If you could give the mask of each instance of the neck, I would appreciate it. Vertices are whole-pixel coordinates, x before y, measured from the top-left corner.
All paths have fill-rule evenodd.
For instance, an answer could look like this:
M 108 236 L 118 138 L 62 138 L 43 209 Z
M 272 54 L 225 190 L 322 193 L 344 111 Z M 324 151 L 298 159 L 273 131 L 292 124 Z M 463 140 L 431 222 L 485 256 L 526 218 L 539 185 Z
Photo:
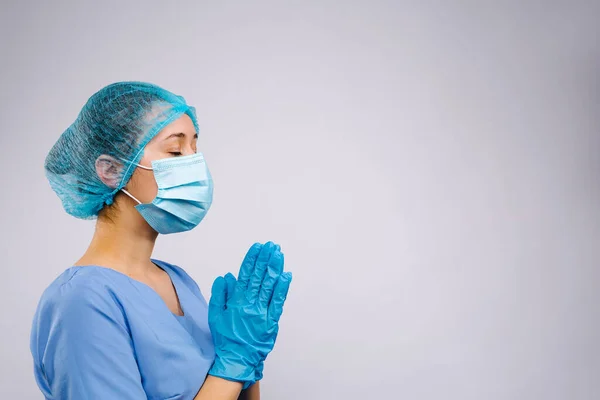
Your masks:
M 91 242 L 86 252 L 76 265 L 96 265 L 114 269 L 131 276 L 136 275 L 144 275 L 152 266 L 151 258 L 158 233 L 152 230 L 134 208 L 132 212 L 120 212 L 117 218 L 112 221 L 101 217 L 97 220 L 95 232 Z

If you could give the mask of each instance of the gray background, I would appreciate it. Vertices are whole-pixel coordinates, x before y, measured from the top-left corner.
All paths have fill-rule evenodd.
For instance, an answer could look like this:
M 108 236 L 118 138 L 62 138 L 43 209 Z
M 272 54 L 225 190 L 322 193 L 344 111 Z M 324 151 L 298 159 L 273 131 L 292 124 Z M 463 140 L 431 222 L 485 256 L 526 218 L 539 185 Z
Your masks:
M 0 283 L 0 398 L 39 399 L 28 344 L 32 314 L 44 288 L 83 253 L 91 237 L 94 223 L 67 217 L 45 179 L 42 166 L 47 151 L 93 92 L 117 80 L 149 80 L 186 97 L 198 110 L 201 127 L 199 147 L 204 152 L 215 179 L 215 204 L 202 225 L 190 233 L 159 238 L 155 256 L 185 267 L 208 295 L 214 276 L 237 270 L 248 246 L 255 241 L 277 240 L 286 253 L 286 266 L 295 276 L 276 348 L 266 363 L 263 399 L 600 399 L 600 220 L 599 5 L 591 1 L 419 2 L 393 1 L 111 2 L 3 2 L 1 15 L 0 136 L 2 277 Z

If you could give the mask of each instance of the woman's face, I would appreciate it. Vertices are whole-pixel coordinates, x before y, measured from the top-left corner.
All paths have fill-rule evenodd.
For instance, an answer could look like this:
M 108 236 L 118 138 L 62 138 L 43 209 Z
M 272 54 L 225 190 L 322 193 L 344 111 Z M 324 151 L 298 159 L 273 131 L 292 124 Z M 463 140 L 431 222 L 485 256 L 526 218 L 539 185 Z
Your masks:
M 198 136 L 193 123 L 189 116 L 185 114 L 161 130 L 148 144 L 145 148 L 143 156 L 139 164 L 146 167 L 152 167 L 152 161 L 167 158 L 191 155 L 196 153 L 197 149 L 197 138 Z M 149 203 L 153 201 L 157 193 L 158 188 L 152 171 L 137 167 L 125 188 L 142 203 Z

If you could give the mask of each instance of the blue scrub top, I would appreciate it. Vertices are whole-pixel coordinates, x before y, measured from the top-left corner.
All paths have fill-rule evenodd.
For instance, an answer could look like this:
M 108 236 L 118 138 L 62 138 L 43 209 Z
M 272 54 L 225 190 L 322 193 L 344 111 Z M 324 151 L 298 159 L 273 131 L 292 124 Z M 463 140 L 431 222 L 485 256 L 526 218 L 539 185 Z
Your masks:
M 34 361 L 34 372 L 37 383 L 46 399 L 117 399 L 121 400 L 162 399 L 193 399 L 202 385 L 215 357 L 215 352 L 208 324 L 208 307 L 199 287 L 182 268 L 154 259 L 155 264 L 168 273 L 177 292 L 184 316 L 180 317 L 172 313 L 158 294 L 148 286 L 112 269 L 93 266 L 73 267 L 66 270 L 43 293 L 33 321 L 30 346 Z

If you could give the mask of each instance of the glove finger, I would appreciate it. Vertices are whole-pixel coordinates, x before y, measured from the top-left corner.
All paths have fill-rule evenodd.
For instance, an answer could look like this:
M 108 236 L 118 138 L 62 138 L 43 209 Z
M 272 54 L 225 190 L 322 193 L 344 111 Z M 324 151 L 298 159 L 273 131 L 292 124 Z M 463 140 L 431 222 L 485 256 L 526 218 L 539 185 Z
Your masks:
M 282 314 L 283 310 L 283 306 L 287 297 L 292 278 L 292 272 L 283 272 L 280 276 L 274 289 L 273 295 L 271 301 L 269 305 L 268 314 L 270 320 L 274 322 L 278 322 Z
M 257 259 L 255 267 L 248 286 L 247 296 L 247 300 L 252 304 L 257 301 L 259 291 L 266 272 L 268 263 L 274 252 L 277 245 L 270 241 L 263 246 Z
M 218 276 L 213 283 L 211 291 L 211 297 L 209 303 L 209 314 L 223 310 L 225 306 L 227 298 L 227 292 L 226 281 L 224 277 Z
M 237 282 L 233 274 L 229 273 L 227 274 L 226 274 L 224 278 L 226 282 L 226 302 L 228 302 L 233 296 Z
M 250 248 L 245 256 L 240 268 L 238 276 L 238 286 L 245 290 L 249 283 L 251 277 L 254 271 L 256 262 L 259 255 L 263 246 L 259 243 L 254 243 Z
M 259 298 L 259 306 L 267 309 L 271 300 L 275 286 L 279 278 L 283 271 L 284 265 L 284 254 L 279 251 L 275 251 L 272 257 L 270 258 L 265 276 L 260 289 Z

